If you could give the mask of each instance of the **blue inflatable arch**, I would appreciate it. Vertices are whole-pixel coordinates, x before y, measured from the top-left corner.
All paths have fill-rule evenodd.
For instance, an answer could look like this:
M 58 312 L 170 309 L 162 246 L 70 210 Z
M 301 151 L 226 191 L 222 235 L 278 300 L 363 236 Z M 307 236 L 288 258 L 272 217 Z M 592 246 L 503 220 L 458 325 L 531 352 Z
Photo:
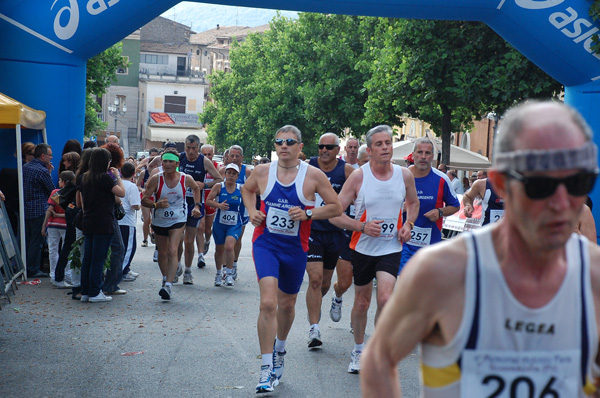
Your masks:
M 179 0 L 13 0 L 0 2 L 0 92 L 47 113 L 47 126 L 50 144 L 59 152 L 67 139 L 83 137 L 85 97 L 85 72 L 86 60 L 102 51 L 176 4 Z M 590 51 L 591 36 L 600 30 L 588 17 L 589 3 L 585 0 L 363 0 L 222 0 L 213 0 L 206 3 L 315 12 L 390 17 L 481 21 L 487 24 L 542 69 L 566 87 L 565 101 L 581 112 L 594 130 L 596 143 L 600 142 L 600 57 Z M 0 149 L 0 159 L 12 158 L 14 143 L 5 135 L 5 142 Z M 593 193 L 595 220 L 600 221 L 600 186 Z

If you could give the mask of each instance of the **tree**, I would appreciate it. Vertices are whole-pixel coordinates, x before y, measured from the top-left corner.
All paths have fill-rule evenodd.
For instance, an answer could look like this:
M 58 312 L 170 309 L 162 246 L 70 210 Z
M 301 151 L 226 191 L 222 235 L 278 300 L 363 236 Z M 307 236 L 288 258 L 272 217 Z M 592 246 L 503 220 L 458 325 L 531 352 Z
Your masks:
M 86 100 L 85 123 L 85 137 L 93 135 L 99 130 L 105 129 L 108 124 L 98 119 L 97 114 L 101 109 L 99 105 L 94 98 L 94 96 L 99 97 L 105 93 L 107 88 L 112 83 L 116 81 L 116 72 L 118 68 L 127 66 L 121 54 L 122 47 L 122 43 L 119 42 L 103 52 L 88 60 L 87 64 L 86 79 Z
M 377 43 L 372 46 L 373 61 L 370 65 L 360 64 L 370 69 L 372 77 L 365 85 L 370 94 L 366 104 L 365 125 L 385 123 L 398 124 L 402 116 L 407 114 L 430 123 L 435 131 L 442 134 L 442 162 L 449 164 L 451 132 L 470 127 L 473 120 L 492 110 L 501 113 L 519 100 L 528 98 L 551 97 L 558 94 L 562 86 L 534 65 L 485 25 L 478 22 L 380 19 L 376 32 L 380 35 Z
M 256 155 L 266 155 L 272 150 L 273 133 L 284 124 L 294 124 L 302 131 L 306 154 L 315 154 L 318 137 L 329 130 L 341 134 L 347 128 L 360 132 L 366 94 L 362 88 L 367 76 L 355 66 L 365 53 L 363 46 L 370 30 L 362 26 L 360 17 L 302 13 L 297 21 L 276 17 L 270 24 L 270 30 L 260 35 L 251 35 L 241 44 L 235 44 L 231 52 L 231 74 L 216 73 L 210 77 L 212 85 L 211 94 L 214 103 L 207 105 L 204 113 L 200 115 L 201 122 L 208 124 L 207 130 L 210 138 L 217 146 L 224 147 L 236 143 L 250 150 Z

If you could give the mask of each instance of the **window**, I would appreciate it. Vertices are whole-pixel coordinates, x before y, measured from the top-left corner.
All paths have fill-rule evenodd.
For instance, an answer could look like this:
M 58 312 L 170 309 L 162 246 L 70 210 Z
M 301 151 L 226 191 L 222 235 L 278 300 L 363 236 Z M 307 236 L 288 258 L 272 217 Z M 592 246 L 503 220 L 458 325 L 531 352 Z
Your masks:
M 186 97 L 182 96 L 165 96 L 164 112 L 171 113 L 186 113 Z
M 196 53 L 198 55 L 200 55 L 200 50 L 197 50 Z
M 123 66 L 118 68 L 117 69 L 116 74 L 123 75 L 128 75 L 129 56 L 123 56 Z
M 141 56 L 140 63 L 155 64 L 168 64 L 168 55 L 143 54 Z

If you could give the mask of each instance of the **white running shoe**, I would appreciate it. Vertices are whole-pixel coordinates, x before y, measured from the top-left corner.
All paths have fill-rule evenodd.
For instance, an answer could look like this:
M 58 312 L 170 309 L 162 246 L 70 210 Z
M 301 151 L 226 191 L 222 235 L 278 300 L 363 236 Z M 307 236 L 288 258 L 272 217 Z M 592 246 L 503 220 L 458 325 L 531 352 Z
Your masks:
M 97 296 L 91 297 L 89 297 L 89 302 L 93 303 L 102 302 L 108 302 L 112 301 L 112 297 L 110 296 L 106 296 L 101 290 L 100 292 Z
M 351 354 L 351 361 L 348 367 L 348 373 L 358 374 L 360 371 L 360 359 L 362 352 L 360 351 L 353 350 Z
M 335 296 L 335 294 L 332 298 L 331 306 L 330 311 L 330 317 L 334 322 L 338 322 L 341 320 L 342 312 L 342 303 L 343 301 L 340 297 L 339 302 L 338 302 Z
M 320 330 L 317 326 L 312 326 L 310 329 L 309 333 L 308 348 L 314 348 L 318 347 L 322 345 Z
M 222 286 L 223 282 L 223 278 L 222 274 L 216 274 L 214 285 L 218 287 Z
M 227 286 L 234 286 L 234 280 L 232 275 L 231 274 L 227 274 L 226 277 L 226 282 L 225 282 Z
M 187 272 L 187 270 L 184 274 L 183 279 L 183 284 L 192 285 L 193 285 L 193 278 L 191 272 Z
M 160 289 L 159 293 L 160 297 L 164 300 L 170 300 L 172 296 L 172 289 L 171 285 L 165 285 Z
M 259 382 L 256 387 L 256 394 L 270 392 L 274 391 L 274 387 L 278 385 L 279 381 L 270 365 L 262 365 L 261 370 Z

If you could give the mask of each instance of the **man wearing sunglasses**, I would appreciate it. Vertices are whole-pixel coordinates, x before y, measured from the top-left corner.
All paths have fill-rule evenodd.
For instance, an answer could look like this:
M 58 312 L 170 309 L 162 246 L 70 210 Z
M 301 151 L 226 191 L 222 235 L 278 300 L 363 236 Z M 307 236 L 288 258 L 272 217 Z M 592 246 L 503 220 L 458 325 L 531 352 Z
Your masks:
M 488 176 L 495 190 L 504 200 L 505 215 L 501 220 L 451 240 L 420 250 L 403 270 L 393 295 L 381 317 L 364 355 L 361 385 L 364 396 L 400 396 L 397 368 L 398 361 L 411 353 L 416 344 L 422 343 L 422 371 L 425 397 L 504 396 L 585 397 L 595 393 L 594 379 L 599 376 L 598 359 L 600 284 L 600 247 L 573 232 L 588 193 L 592 190 L 598 169 L 597 148 L 592 141 L 592 132 L 580 115 L 570 107 L 557 102 L 533 102 L 522 104 L 508 111 L 498 133 L 493 167 Z
M 244 203 L 249 213 L 250 220 L 255 227 L 253 239 L 253 254 L 260 292 L 260 309 L 257 326 L 263 363 L 256 393 L 272 392 L 283 374 L 286 340 L 294 319 L 296 298 L 301 286 L 306 266 L 311 219 L 326 219 L 340 215 L 342 211 L 337 195 L 323 172 L 298 159 L 298 154 L 302 150 L 301 133 L 295 126 L 288 125 L 279 129 L 275 136 L 275 148 L 278 159 L 271 163 L 257 166 L 241 189 Z M 261 210 L 256 210 L 256 194 L 261 194 Z M 323 206 L 315 207 L 316 194 L 325 202 Z
M 327 220 L 316 220 L 312 222 L 309 243 L 308 260 L 306 270 L 309 277 L 309 283 L 306 295 L 306 303 L 308 311 L 309 331 L 308 348 L 315 348 L 322 345 L 321 335 L 319 325 L 321 313 L 322 298 L 329 290 L 333 273 L 344 244 L 348 245 L 344 231 L 333 225 Z M 335 192 L 339 193 L 346 180 L 355 169 L 343 160 L 337 158 L 339 151 L 339 138 L 336 134 L 329 132 L 322 135 L 319 140 L 319 156 L 310 158 L 309 164 L 323 171 L 327 177 Z M 316 194 L 315 209 L 325 204 L 322 198 Z M 349 275 L 351 284 L 351 267 L 347 266 L 347 269 L 337 271 L 345 275 Z M 341 293 L 336 302 L 336 308 L 339 308 L 341 318 L 341 307 L 342 301 Z

